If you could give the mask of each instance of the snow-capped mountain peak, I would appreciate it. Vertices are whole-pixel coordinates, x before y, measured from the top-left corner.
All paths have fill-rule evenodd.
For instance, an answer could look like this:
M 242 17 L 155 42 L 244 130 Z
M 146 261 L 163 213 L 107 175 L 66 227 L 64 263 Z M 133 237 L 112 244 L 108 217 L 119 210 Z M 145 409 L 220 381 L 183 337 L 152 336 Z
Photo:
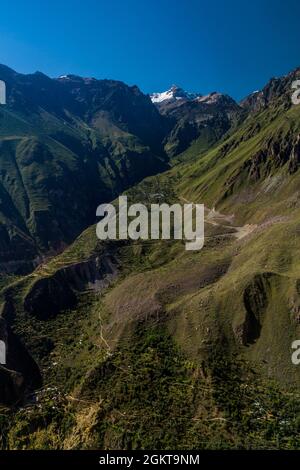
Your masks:
M 150 95 L 151 101 L 154 103 L 161 103 L 165 101 L 170 101 L 185 100 L 187 101 L 192 100 L 200 96 L 199 94 L 188 93 L 181 88 L 176 85 L 172 85 L 172 87 L 168 90 L 164 92 L 158 93 L 154 93 Z

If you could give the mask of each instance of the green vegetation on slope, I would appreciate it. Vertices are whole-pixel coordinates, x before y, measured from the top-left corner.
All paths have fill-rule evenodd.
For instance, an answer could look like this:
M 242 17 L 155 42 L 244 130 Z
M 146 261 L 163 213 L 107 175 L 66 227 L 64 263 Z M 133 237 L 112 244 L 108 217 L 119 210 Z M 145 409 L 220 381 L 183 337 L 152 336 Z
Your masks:
M 197 449 L 299 449 L 299 370 L 291 361 L 291 343 L 300 335 L 300 264 L 299 145 L 299 109 L 288 104 L 288 89 L 272 84 L 273 97 L 262 109 L 250 114 L 238 129 L 205 154 L 190 156 L 189 162 L 176 165 L 167 172 L 144 180 L 126 192 L 130 200 L 149 204 L 162 197 L 165 202 L 204 202 L 206 206 L 205 245 L 200 252 L 186 252 L 181 241 L 98 242 L 93 226 L 84 231 L 62 254 L 45 263 L 28 276 L 11 280 L 2 291 L 6 321 L 22 341 L 42 372 L 43 384 L 34 392 L 24 371 L 28 386 L 14 408 L 4 409 L 1 415 L 3 425 L 2 448 L 127 449 Z M 288 88 L 292 76 L 284 79 L 284 85 Z

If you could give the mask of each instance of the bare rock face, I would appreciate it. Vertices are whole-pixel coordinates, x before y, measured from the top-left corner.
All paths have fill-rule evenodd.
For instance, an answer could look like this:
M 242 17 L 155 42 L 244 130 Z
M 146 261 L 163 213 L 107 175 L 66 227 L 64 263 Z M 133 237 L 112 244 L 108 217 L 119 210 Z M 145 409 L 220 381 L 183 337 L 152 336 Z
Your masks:
M 15 404 L 21 401 L 25 395 L 26 391 L 30 391 L 40 386 L 42 382 L 41 375 L 38 366 L 18 337 L 14 334 L 9 325 L 9 318 L 13 314 L 12 309 L 13 308 L 8 300 L 2 306 L 0 314 L 0 340 L 4 342 L 6 351 L 5 364 L 0 365 L 0 402 L 9 405 Z
M 40 319 L 47 319 L 58 314 L 62 310 L 74 307 L 77 301 L 77 293 L 89 289 L 99 290 L 107 286 L 112 278 L 117 274 L 117 266 L 116 261 L 111 255 L 105 255 L 100 257 L 95 257 L 88 260 L 64 267 L 56 271 L 54 275 L 40 279 L 33 285 L 24 300 L 24 310 Z
M 47 319 L 57 314 L 61 310 L 74 307 L 76 300 L 76 295 L 65 280 L 61 280 L 59 276 L 56 275 L 52 277 L 39 279 L 33 286 L 27 295 L 24 301 L 24 310 L 40 319 Z
M 290 97 L 291 93 L 292 85 L 293 81 L 299 79 L 300 69 L 298 68 L 283 77 L 279 78 L 272 77 L 262 90 L 255 91 L 245 98 L 239 103 L 241 107 L 249 112 L 253 113 L 257 113 L 261 111 L 275 102 L 279 102 L 284 105 L 287 110 L 292 105 Z
M 0 402 L 6 405 L 11 405 L 15 404 L 20 401 L 23 395 L 24 389 L 24 377 L 18 372 L 7 369 L 4 367 L 0 366 Z
M 269 300 L 270 282 L 271 278 L 275 276 L 273 273 L 263 273 L 256 275 L 244 290 L 243 301 L 245 308 L 245 313 L 243 322 L 238 325 L 234 328 L 234 333 L 238 342 L 245 346 L 254 343 L 259 337 L 263 322 L 264 313 L 268 305 Z
M 77 303 L 77 294 L 88 289 L 100 290 L 108 286 L 110 282 L 118 273 L 116 260 L 112 254 L 106 253 L 100 256 L 95 256 L 87 260 L 63 267 L 57 271 L 51 276 L 38 279 L 33 285 L 24 300 L 24 307 L 25 311 L 41 320 L 45 320 L 54 316 L 64 309 L 72 308 Z M 19 337 L 13 332 L 10 326 L 15 315 L 14 306 L 8 298 L 3 304 L 0 310 L 0 340 L 5 343 L 6 355 L 6 363 L 0 366 L 0 403 L 13 405 L 22 403 L 26 394 L 43 385 L 39 368 Z M 45 347 L 51 349 L 51 343 Z
M 295 173 L 298 169 L 300 164 L 300 135 L 298 135 L 295 143 L 292 150 L 289 162 L 289 170 L 290 174 L 291 174 Z

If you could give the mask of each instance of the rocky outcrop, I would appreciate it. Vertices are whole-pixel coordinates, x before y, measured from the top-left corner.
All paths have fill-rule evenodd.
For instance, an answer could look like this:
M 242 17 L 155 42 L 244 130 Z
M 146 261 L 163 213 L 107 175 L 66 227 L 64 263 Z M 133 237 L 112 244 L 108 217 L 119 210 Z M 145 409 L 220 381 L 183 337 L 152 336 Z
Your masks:
M 106 253 L 71 265 L 60 268 L 51 276 L 38 279 L 31 287 L 24 300 L 24 307 L 25 311 L 41 320 L 45 320 L 57 314 L 62 310 L 73 307 L 76 303 L 78 293 L 91 289 L 100 290 L 106 287 L 117 274 L 117 262 L 113 255 Z M 13 331 L 11 327 L 15 316 L 13 303 L 8 297 L 0 308 L 0 340 L 5 344 L 6 354 L 6 363 L 0 366 L 0 403 L 11 405 L 22 402 L 27 393 L 41 386 L 42 382 L 40 370 L 21 340 Z M 48 338 L 48 343 L 43 345 L 46 354 L 53 346 Z
M 0 403 L 11 405 L 16 403 L 23 399 L 26 391 L 30 391 L 40 386 L 42 382 L 41 375 L 38 366 L 17 335 L 16 336 L 9 325 L 9 321 L 13 315 L 11 302 L 5 301 L 1 308 L 0 321 L 0 339 L 5 345 L 6 354 L 5 355 L 5 364 L 0 365 Z
M 268 305 L 270 293 L 271 279 L 277 275 L 270 273 L 262 273 L 254 276 L 251 282 L 247 286 L 244 291 L 243 298 L 243 302 L 245 309 L 244 320 L 238 325 L 234 329 L 235 336 L 239 343 L 243 345 L 248 345 L 254 343 L 259 338 L 263 322 L 265 311 Z
M 88 289 L 100 290 L 108 286 L 111 280 L 117 273 L 117 263 L 112 255 L 102 255 L 74 264 L 64 267 L 56 271 L 52 276 L 41 278 L 35 282 L 26 296 L 24 302 L 24 310 L 40 319 L 47 319 L 58 314 L 62 310 L 74 307 L 77 301 L 77 294 Z
M 262 90 L 258 90 L 252 93 L 240 102 L 240 106 L 248 112 L 257 113 L 274 104 L 279 102 L 287 109 L 292 106 L 291 95 L 292 85 L 293 81 L 299 79 L 300 69 L 298 68 L 288 74 L 280 78 L 272 77 Z
M 23 375 L 15 371 L 9 370 L 2 366 L 0 366 L 0 403 L 7 405 L 12 405 L 18 403 L 22 398 L 24 391 L 24 380 Z
M 244 183 L 246 177 L 251 184 L 264 180 L 274 173 L 274 171 L 285 166 L 290 175 L 294 173 L 298 170 L 300 163 L 300 134 L 295 138 L 292 133 L 282 135 L 272 136 L 262 144 L 261 148 L 243 163 L 240 168 L 229 177 L 226 182 L 226 190 L 220 202 L 233 194 Z M 219 152 L 220 158 L 223 158 L 227 153 L 231 151 L 238 145 L 234 142 L 230 144 L 224 144 Z
M 289 162 L 289 173 L 291 174 L 295 173 L 298 169 L 300 164 L 300 135 L 298 135 L 295 143 L 292 149 Z
M 299 137 L 293 144 L 293 135 L 278 136 L 275 140 L 272 136 L 257 153 L 247 162 L 249 167 L 249 180 L 257 181 L 261 178 L 268 176 L 274 168 L 279 168 L 288 163 L 288 168 L 290 173 L 296 171 L 298 163 L 299 143 L 298 145 Z

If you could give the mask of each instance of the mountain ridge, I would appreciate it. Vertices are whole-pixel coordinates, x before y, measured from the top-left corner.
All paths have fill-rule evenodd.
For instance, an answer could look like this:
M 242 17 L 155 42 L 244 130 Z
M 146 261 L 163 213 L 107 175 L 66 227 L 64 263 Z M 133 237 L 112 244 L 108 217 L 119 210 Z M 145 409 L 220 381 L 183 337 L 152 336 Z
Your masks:
M 40 72 L 29 74 L 19 74 L 6 66 L 0 65 L 0 78 L 6 82 L 7 104 L 0 109 L 0 141 L 3 157 L 0 163 L 0 192 L 5 203 L 0 208 L 0 217 L 2 221 L 2 248 L 0 252 L 0 269 L 15 272 L 24 272 L 33 268 L 43 257 L 61 250 L 94 220 L 96 207 L 101 203 L 112 199 L 123 190 L 147 176 L 162 171 L 168 167 L 170 159 L 183 152 L 197 139 L 202 141 L 203 151 L 222 137 L 239 117 L 241 110 L 231 99 L 221 96 L 214 102 L 185 101 L 180 108 L 171 108 L 164 112 L 153 104 L 149 96 L 143 94 L 137 86 L 129 86 L 119 81 L 106 79 L 100 80 L 70 75 L 53 79 Z M 67 185 L 70 189 L 70 196 L 60 199 Z M 81 186 L 84 197 L 80 197 L 79 188 Z M 68 212 L 68 220 L 63 216 Z
M 299 70 L 265 86 L 263 106 L 254 104 L 228 132 L 201 152 L 196 140 L 183 153 L 183 161 L 173 163 L 166 171 L 146 178 L 125 190 L 129 203 L 161 203 L 161 197 L 169 204 L 188 202 L 205 204 L 205 244 L 201 251 L 187 252 L 181 240 L 98 241 L 94 225 L 87 228 L 60 254 L 46 261 L 28 275 L 4 279 L 0 295 L 2 303 L 0 333 L 13 344 L 15 334 L 28 354 L 26 362 L 11 349 L 8 353 L 12 369 L 0 368 L 4 385 L 0 390 L 0 399 L 6 406 L 3 416 L 2 448 L 25 449 L 192 449 L 299 449 L 299 373 L 291 358 L 291 344 L 300 335 L 300 251 L 299 247 L 300 207 L 300 146 L 300 107 L 291 102 L 291 82 L 300 76 Z M 33 159 L 48 160 L 39 148 Z M 22 404 L 18 409 L 8 406 L 12 404 Z
M 87 82 L 83 79 L 62 83 L 39 72 L 31 75 L 19 74 L 8 68 L 0 66 L 0 78 L 6 82 L 7 104 L 0 108 L 0 135 L 2 151 L 0 166 L 0 190 L 6 203 L 2 206 L 2 269 L 9 266 L 7 258 L 10 252 L 12 270 L 19 269 L 31 269 L 34 262 L 49 251 L 54 252 L 73 240 L 86 226 L 93 222 L 97 205 L 114 197 L 121 190 L 148 175 L 167 167 L 167 159 L 161 144 L 165 123 L 148 97 L 142 94 L 137 87 L 130 87 L 120 82 L 110 80 Z M 69 185 L 70 196 L 62 200 L 60 196 Z M 78 204 L 77 214 L 73 208 Z M 66 221 L 64 212 L 69 215 Z

